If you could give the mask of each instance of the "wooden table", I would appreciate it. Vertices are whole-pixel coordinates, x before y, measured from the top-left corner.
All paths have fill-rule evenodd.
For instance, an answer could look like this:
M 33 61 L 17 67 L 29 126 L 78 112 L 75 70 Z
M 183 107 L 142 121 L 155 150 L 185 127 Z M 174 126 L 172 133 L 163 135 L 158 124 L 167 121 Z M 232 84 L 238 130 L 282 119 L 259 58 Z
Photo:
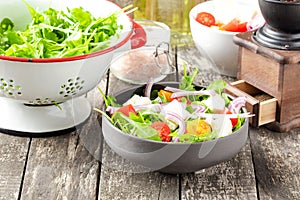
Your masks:
M 21 199 L 26 200 L 57 200 L 92 200 L 96 199 L 109 200 L 118 199 L 123 200 L 146 199 L 144 200 L 207 199 L 243 199 L 255 200 L 300 199 L 300 129 L 296 129 L 286 133 L 279 133 L 273 132 L 263 127 L 257 129 L 249 128 L 249 139 L 247 143 L 237 156 L 228 161 L 195 173 L 175 175 L 164 174 L 157 172 L 143 171 L 140 167 L 121 158 L 113 152 L 103 141 L 97 113 L 93 111 L 91 116 L 85 124 L 73 132 L 59 136 L 42 138 L 18 137 L 0 133 L 0 200 L 7 200 Z M 107 86 L 109 93 L 119 91 L 131 85 L 123 82 L 110 75 L 103 78 L 99 85 L 104 91 Z M 201 65 L 200 54 L 193 46 L 178 51 L 178 55 L 196 66 Z M 232 81 L 229 77 L 221 77 L 213 73 L 209 67 L 201 66 L 201 73 L 197 79 L 198 84 L 206 85 L 214 79 L 221 78 Z M 94 107 L 101 107 L 103 103 L 100 93 L 95 89 L 86 95 Z M 177 75 L 169 75 L 165 80 L 175 80 Z

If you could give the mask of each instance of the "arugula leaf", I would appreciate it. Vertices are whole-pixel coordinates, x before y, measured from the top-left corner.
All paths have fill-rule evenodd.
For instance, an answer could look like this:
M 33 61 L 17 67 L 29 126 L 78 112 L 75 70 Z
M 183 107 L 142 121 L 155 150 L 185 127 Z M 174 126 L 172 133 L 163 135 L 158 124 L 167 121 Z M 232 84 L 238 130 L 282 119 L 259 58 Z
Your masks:
M 123 27 L 117 21 L 119 13 L 124 10 L 113 13 L 109 16 L 96 18 L 90 12 L 85 10 L 81 7 L 72 9 L 68 8 L 65 11 L 49 8 L 41 13 L 35 9 L 24 0 L 23 1 L 31 15 L 32 19 L 25 30 L 21 31 L 14 30 L 14 24 L 10 19 L 6 18 L 1 21 L 0 28 L 0 52 L 2 55 L 19 57 L 34 58 L 42 58 L 67 57 L 81 55 L 101 50 L 109 46 L 109 39 L 114 36 L 119 37 L 119 32 Z
M 238 121 L 236 125 L 235 126 L 233 131 L 235 131 L 239 129 L 240 129 L 243 124 L 245 120 L 245 118 L 242 118 L 238 117 Z
M 208 87 L 207 86 L 207 90 L 213 90 L 217 92 L 217 93 L 221 95 L 224 90 L 226 86 L 226 82 L 223 80 L 220 79 L 216 80 L 210 83 Z
M 187 65 L 188 64 L 184 63 L 184 76 L 182 77 L 182 81 L 180 85 L 179 84 L 179 89 L 190 91 L 196 90 L 195 89 L 193 83 L 195 79 L 195 78 L 199 72 L 198 68 L 195 67 L 193 68 L 194 70 L 192 75 L 188 75 L 187 72 L 187 68 L 186 70 Z
M 156 130 L 150 127 L 149 124 L 147 124 L 136 122 L 132 120 L 120 112 L 115 112 L 112 118 L 112 119 L 115 123 L 116 126 L 120 128 L 123 132 L 131 134 L 131 135 L 135 135 L 141 138 L 153 140 L 157 141 L 161 141 L 161 139 L 158 134 Z
M 73 21 L 78 21 L 80 25 L 80 26 L 85 28 L 89 26 L 89 24 L 91 24 L 94 19 L 95 21 L 95 19 L 89 12 L 85 11 L 80 8 L 75 8 L 70 11 L 71 15 L 70 19 L 71 18 L 75 20 Z
M 225 103 L 225 105 L 227 108 L 230 102 L 231 102 L 230 98 L 229 98 L 227 93 L 223 93 L 221 94 L 223 99 L 224 99 Z
M 180 142 L 183 143 L 189 143 L 202 142 L 211 140 L 215 139 L 217 135 L 216 131 L 212 131 L 214 132 L 198 135 L 200 136 L 196 136 L 188 133 L 184 134 L 179 134 L 176 132 L 171 133 L 170 136 L 174 137 L 178 137 Z
M 33 21 L 33 23 L 36 23 L 37 24 L 44 21 L 44 20 L 43 16 L 36 11 L 31 5 L 24 0 L 22 0 L 23 2 L 27 7 L 27 8 L 29 11 L 32 17 Z
M 150 124 L 157 121 L 164 121 L 164 119 L 161 114 L 156 112 L 152 110 L 141 110 L 143 111 L 138 111 L 138 116 L 140 116 L 142 120 L 141 121 L 141 122 Z
M 162 95 L 159 93 L 157 93 L 157 94 L 160 99 L 162 103 L 167 103 L 168 101 L 166 97 L 167 96 Z
M 0 26 L 0 33 L 4 33 L 5 31 L 9 31 L 13 29 L 14 28 L 14 24 L 9 18 L 5 18 L 1 21 Z
M 215 139 L 217 135 L 216 131 L 212 131 L 214 132 L 203 134 L 198 135 L 200 136 L 196 136 L 193 138 L 193 142 L 200 142 L 207 141 Z
M 117 103 L 117 101 L 115 97 L 113 96 L 103 94 L 105 93 L 100 89 L 102 88 L 98 87 L 98 90 L 101 94 L 104 100 L 106 107 L 110 106 L 117 107 L 121 107 L 121 105 Z

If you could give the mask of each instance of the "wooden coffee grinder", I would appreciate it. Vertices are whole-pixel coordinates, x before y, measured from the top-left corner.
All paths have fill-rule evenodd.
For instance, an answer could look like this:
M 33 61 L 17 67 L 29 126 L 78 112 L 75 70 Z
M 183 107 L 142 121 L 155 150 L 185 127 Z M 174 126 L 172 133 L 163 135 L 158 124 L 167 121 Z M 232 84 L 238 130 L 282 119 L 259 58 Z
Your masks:
M 300 126 L 300 2 L 292 2 L 276 0 L 259 0 L 259 4 L 262 14 L 265 19 L 266 23 L 263 27 L 255 31 L 237 34 L 234 38 L 234 42 L 239 46 L 239 63 L 237 77 L 239 81 L 232 83 L 229 88 L 229 92 L 239 95 L 244 95 L 248 96 L 247 109 L 256 115 L 250 122 L 253 126 L 259 126 L 265 124 L 270 129 L 280 132 L 286 132 L 292 129 Z

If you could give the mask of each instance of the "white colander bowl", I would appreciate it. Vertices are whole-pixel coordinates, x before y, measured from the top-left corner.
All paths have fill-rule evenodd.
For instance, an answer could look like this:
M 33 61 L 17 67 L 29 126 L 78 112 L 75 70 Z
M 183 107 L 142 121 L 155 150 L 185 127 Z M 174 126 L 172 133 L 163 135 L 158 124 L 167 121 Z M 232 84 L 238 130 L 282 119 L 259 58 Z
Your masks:
M 86 55 L 76 56 L 65 58 L 50 58 L 46 59 L 32 58 L 18 58 L 14 57 L 0 56 L 0 108 L 1 112 L 0 121 L 0 129 L 7 132 L 12 132 L 16 134 L 35 134 L 55 132 L 71 128 L 81 123 L 87 119 L 91 111 L 91 107 L 85 98 L 81 98 L 86 93 L 96 87 L 106 72 L 115 51 L 122 49 L 138 48 L 146 42 L 145 35 L 143 29 L 137 24 L 126 14 L 123 11 L 118 18 L 118 23 L 122 24 L 123 28 L 120 33 L 119 37 L 115 37 L 110 40 L 110 46 L 103 50 Z M 49 6 L 58 9 L 81 7 L 89 11 L 96 17 L 104 17 L 120 9 L 119 6 L 109 1 L 101 0 L 26 0 L 31 6 L 40 10 L 48 9 Z M 11 18 L 15 23 L 17 28 L 21 29 L 32 20 L 27 8 L 22 0 L 12 0 L 10 1 L 1 1 L 0 6 L 0 20 L 5 17 Z

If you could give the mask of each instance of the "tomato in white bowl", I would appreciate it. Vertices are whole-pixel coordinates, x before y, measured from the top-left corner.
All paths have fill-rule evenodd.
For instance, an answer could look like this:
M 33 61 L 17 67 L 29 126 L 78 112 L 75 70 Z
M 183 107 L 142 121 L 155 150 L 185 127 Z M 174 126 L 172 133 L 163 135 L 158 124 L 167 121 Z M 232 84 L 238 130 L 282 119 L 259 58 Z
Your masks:
M 264 20 L 261 17 L 257 2 L 236 0 L 230 1 L 224 1 L 215 0 L 211 1 L 207 1 L 199 4 L 192 8 L 189 15 L 190 19 L 190 28 L 193 39 L 197 47 L 200 51 L 204 50 L 206 53 L 216 65 L 220 74 L 229 76 L 236 77 L 238 61 L 238 46 L 233 42 L 233 38 L 237 33 L 254 30 L 260 27 L 264 24 Z M 227 2 L 235 2 L 232 4 Z

